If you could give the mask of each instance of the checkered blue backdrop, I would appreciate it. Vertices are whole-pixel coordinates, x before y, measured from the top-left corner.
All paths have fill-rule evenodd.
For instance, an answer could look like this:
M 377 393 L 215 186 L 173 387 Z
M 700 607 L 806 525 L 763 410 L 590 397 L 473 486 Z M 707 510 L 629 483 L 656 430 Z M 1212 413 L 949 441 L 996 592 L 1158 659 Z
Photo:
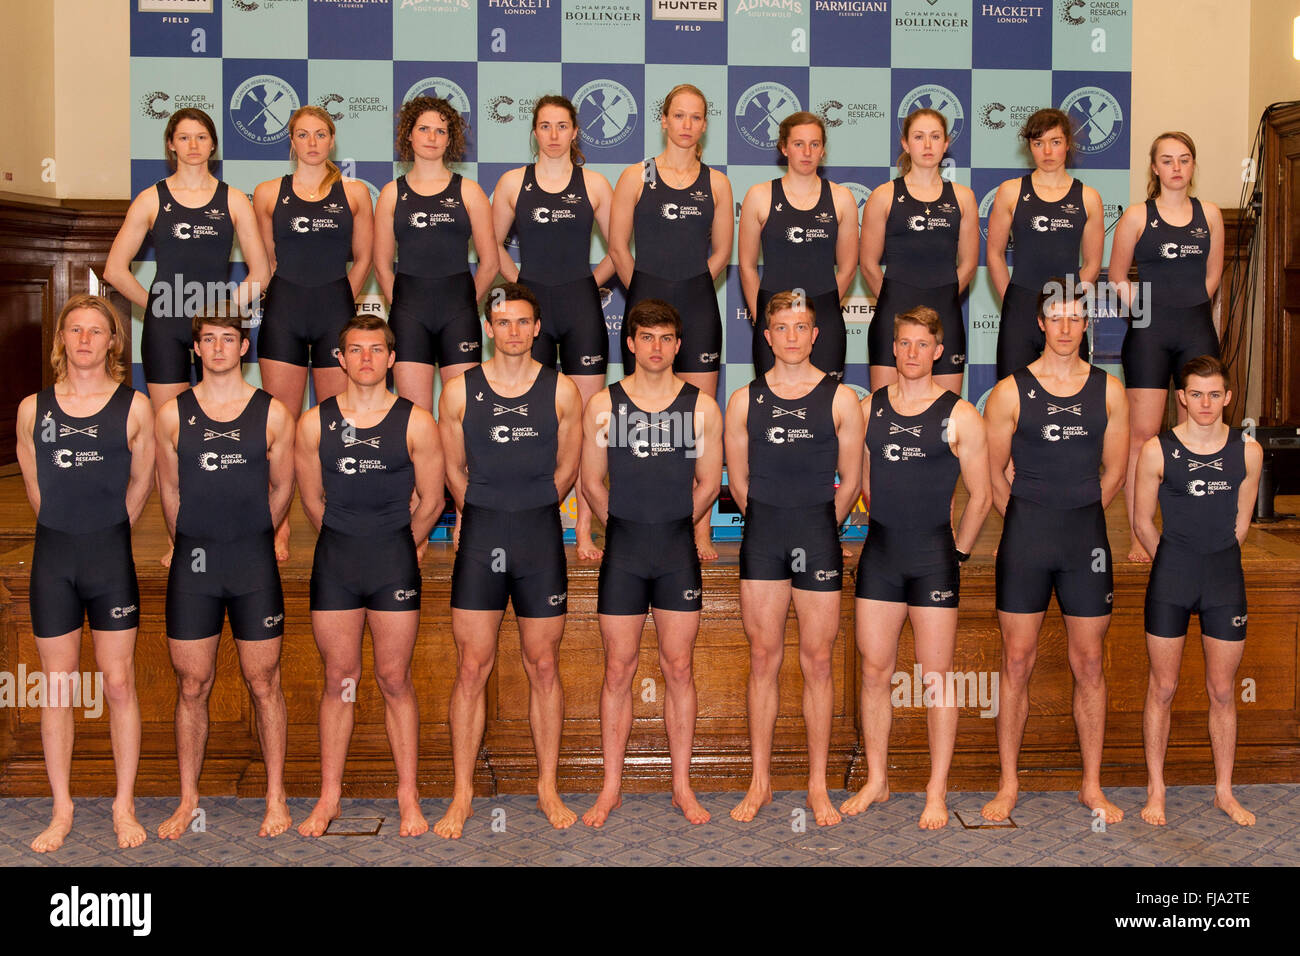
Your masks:
M 749 186 L 782 173 L 774 140 L 780 119 L 799 108 L 817 112 L 828 124 L 828 177 L 848 186 L 862 205 L 872 188 L 893 177 L 902 117 L 920 105 L 940 109 L 949 120 L 952 141 L 945 174 L 973 188 L 984 220 L 998 184 L 1031 165 L 1016 133 L 1025 117 L 1044 105 L 1058 105 L 1076 120 L 1078 175 L 1102 193 L 1108 232 L 1128 202 L 1131 0 L 1029 0 L 1020 4 L 969 0 L 458 0 L 131 0 L 131 176 L 133 193 L 163 177 L 162 132 L 168 114 L 184 105 L 202 107 L 220 124 L 221 177 L 250 194 L 257 183 L 289 171 L 288 116 L 298 105 L 312 103 L 328 109 L 338 125 L 336 156 L 346 175 L 364 180 L 373 193 L 403 171 L 393 152 L 394 113 L 405 99 L 424 92 L 446 97 L 463 112 L 473 134 L 463 173 L 490 189 L 504 170 L 528 161 L 531 105 L 542 94 L 561 91 L 578 105 L 588 163 L 614 182 L 622 168 L 662 149 L 658 112 L 664 94 L 678 82 L 693 82 L 711 99 L 704 159 L 729 175 L 738 206 Z M 966 396 L 980 403 L 993 385 L 998 308 L 982 261 L 966 303 L 969 336 Z M 734 263 L 717 289 L 727 332 L 720 398 L 752 379 L 749 326 Z M 866 332 L 874 306 L 860 278 L 847 297 L 849 384 L 866 386 Z M 1095 357 L 1102 365 L 1116 366 L 1123 325 L 1112 316 L 1099 322 Z M 615 280 L 605 305 L 612 357 L 617 358 L 624 292 Z M 372 279 L 358 307 L 386 311 Z M 146 287 L 153 276 L 152 251 L 145 247 L 137 271 Z M 596 240 L 592 260 L 604 255 Z

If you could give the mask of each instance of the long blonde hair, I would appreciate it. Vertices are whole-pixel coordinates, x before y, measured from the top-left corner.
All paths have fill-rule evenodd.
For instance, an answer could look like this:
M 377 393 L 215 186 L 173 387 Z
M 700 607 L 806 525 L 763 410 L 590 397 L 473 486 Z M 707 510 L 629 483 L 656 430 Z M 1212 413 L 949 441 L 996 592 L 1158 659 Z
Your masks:
M 664 99 L 661 114 L 665 119 L 668 115 L 674 98 L 682 94 L 692 94 L 700 98 L 704 105 L 705 118 L 706 124 L 709 105 L 707 97 L 699 88 L 692 84 L 682 83 L 672 88 Z M 702 158 L 703 146 L 702 139 L 695 144 L 696 159 Z
M 919 118 L 927 116 L 938 120 L 943 130 L 946 141 L 948 137 L 948 126 L 946 117 L 939 111 L 929 108 L 920 108 L 908 114 L 903 123 L 901 139 L 905 142 L 915 121 Z M 900 177 L 904 177 L 910 172 L 912 165 L 911 157 L 907 150 L 903 148 L 897 160 L 897 166 Z
M 334 123 L 328 112 L 320 107 L 312 105 L 304 105 L 295 110 L 289 119 L 288 128 L 292 139 L 294 128 L 298 121 L 304 117 L 316 118 L 326 125 L 332 139 L 337 132 Z M 341 171 L 335 163 L 327 157 L 326 162 L 326 174 L 320 185 L 319 190 L 325 192 L 332 188 L 333 184 L 342 179 Z
M 68 367 L 63 335 L 68 316 L 74 311 L 88 308 L 98 312 L 106 318 L 109 324 L 111 339 L 105 362 L 105 372 L 117 383 L 125 382 L 127 372 L 127 365 L 125 357 L 128 341 L 123 319 L 113 305 L 103 297 L 87 293 L 82 293 L 73 296 L 67 300 L 56 321 L 54 340 L 50 360 L 56 383 L 67 378 Z
M 1172 139 L 1180 143 L 1188 149 L 1195 163 L 1196 157 L 1196 148 L 1192 139 L 1187 133 L 1179 131 L 1167 131 L 1157 136 L 1152 142 L 1149 153 L 1147 199 L 1155 199 L 1160 195 L 1161 187 L 1159 178 L 1154 169 L 1158 143 L 1165 139 Z M 1193 173 L 1193 180 L 1188 181 L 1188 193 L 1191 194 L 1195 172 L 1195 167 Z

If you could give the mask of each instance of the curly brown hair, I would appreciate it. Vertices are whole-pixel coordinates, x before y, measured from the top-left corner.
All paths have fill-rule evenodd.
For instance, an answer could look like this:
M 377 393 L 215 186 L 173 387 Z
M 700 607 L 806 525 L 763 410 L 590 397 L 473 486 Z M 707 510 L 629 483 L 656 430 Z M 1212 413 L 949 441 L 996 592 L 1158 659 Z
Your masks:
M 465 156 L 467 145 L 468 126 L 457 109 L 445 99 L 425 96 L 417 96 L 403 104 L 398 114 L 396 144 L 401 161 L 413 162 L 414 154 L 410 141 L 411 134 L 420 116 L 427 112 L 436 112 L 448 124 L 448 142 L 443 159 L 447 163 L 459 162 Z

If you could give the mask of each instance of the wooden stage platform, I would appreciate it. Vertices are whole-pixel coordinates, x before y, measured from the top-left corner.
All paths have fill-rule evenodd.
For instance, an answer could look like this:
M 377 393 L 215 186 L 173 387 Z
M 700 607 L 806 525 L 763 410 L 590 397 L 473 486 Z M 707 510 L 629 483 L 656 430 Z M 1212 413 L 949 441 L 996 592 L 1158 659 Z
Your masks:
M 1300 781 L 1300 525 L 1253 526 L 1244 551 L 1251 624 L 1240 676 L 1248 702 L 1239 702 L 1238 782 Z M 747 785 L 750 765 L 745 713 L 749 650 L 738 616 L 737 543 L 704 570 L 705 610 L 695 655 L 699 708 L 693 778 L 699 790 L 742 789 Z M 177 792 L 173 728 L 175 683 L 162 621 L 167 572 L 158 564 L 167 542 L 155 493 L 137 527 L 134 545 L 143 612 L 135 659 L 144 733 L 137 792 L 163 795 Z M 595 614 L 598 564 L 578 562 L 569 548 L 569 619 L 561 653 L 566 715 L 560 769 L 563 791 L 598 790 L 602 773 L 598 713 L 603 657 Z M 322 673 L 310 626 L 308 588 L 314 534 L 295 502 L 291 558 L 282 568 L 287 618 L 282 667 L 289 719 L 287 783 L 291 796 L 312 796 L 319 786 L 316 713 Z M 1109 705 L 1103 778 L 1105 785 L 1144 785 L 1141 714 L 1148 670 L 1141 617 L 1148 567 L 1119 562 L 1115 569 L 1115 610 L 1105 650 Z M 450 632 L 450 545 L 432 544 L 425 559 L 420 638 L 412 665 L 421 709 L 420 785 L 425 796 L 449 795 L 452 777 L 447 709 L 457 656 Z M 1079 783 L 1079 760 L 1071 713 L 1071 683 L 1061 619 L 1054 605 L 1047 617 L 1031 687 L 1031 712 L 1021 764 L 1022 789 L 1071 789 Z M 527 687 L 512 616 L 506 615 L 499 661 L 488 688 L 488 721 L 476 779 L 480 794 L 526 792 L 534 787 L 535 765 L 528 725 Z M 221 643 L 202 793 L 260 796 L 265 785 L 253 712 L 239 672 L 232 640 Z M 18 476 L 0 480 L 0 673 L 40 669 L 27 604 L 33 520 Z M 1000 667 L 1000 640 L 994 603 L 993 551 L 1002 522 L 992 513 L 964 575 L 955 671 L 988 677 Z M 835 701 L 829 773 L 833 787 L 859 786 L 866 774 L 856 727 L 858 674 L 853 635 L 854 555 L 846 564 L 841 633 L 835 649 Z M 1193 622 L 1177 697 L 1167 766 L 1170 785 L 1212 783 L 1202 657 Z M 654 702 L 635 697 L 635 717 L 624 780 L 628 790 L 668 790 L 670 777 L 653 624 L 647 626 L 635 688 L 649 677 L 657 691 Z M 384 796 L 395 792 L 395 776 L 383 728 L 383 706 L 367 660 L 345 781 L 348 796 Z M 0 796 L 48 796 L 37 709 L 17 707 L 0 709 Z M 789 619 L 773 762 L 778 789 L 802 788 L 807 773 L 794 616 Z M 962 712 L 950 785 L 955 790 L 993 790 L 998 772 L 994 724 L 973 700 Z M 917 700 L 895 710 L 890 775 L 897 790 L 921 790 L 928 772 L 924 709 Z M 77 795 L 112 795 L 113 775 L 107 713 L 94 720 L 79 717 L 72 784 Z M 1127 535 L 1122 498 L 1107 512 L 1112 552 L 1126 555 Z M 910 631 L 904 631 L 897 670 L 910 676 L 913 663 Z M 82 670 L 95 669 L 88 633 L 83 646 Z M 1300 498 L 1279 498 L 1278 511 L 1300 511 Z

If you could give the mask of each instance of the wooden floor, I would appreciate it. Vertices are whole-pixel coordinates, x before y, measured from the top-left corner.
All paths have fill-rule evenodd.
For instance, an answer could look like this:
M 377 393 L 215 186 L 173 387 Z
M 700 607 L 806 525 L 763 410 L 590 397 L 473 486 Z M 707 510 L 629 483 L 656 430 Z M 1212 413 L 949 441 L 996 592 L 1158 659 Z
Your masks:
M 1237 762 L 1241 782 L 1300 781 L 1300 520 L 1252 528 L 1243 552 L 1250 606 L 1250 636 L 1239 677 L 1243 682 Z M 738 543 L 724 542 L 704 572 L 705 608 L 695 658 L 699 707 L 693 775 L 702 789 L 742 789 L 750 773 L 746 711 L 748 649 L 738 611 Z M 1114 564 L 1115 607 L 1105 653 L 1109 700 L 1104 782 L 1120 785 L 1145 783 L 1140 724 L 1147 672 L 1142 610 L 1148 566 L 1127 563 L 1127 525 L 1121 498 L 1106 513 Z M 176 693 L 163 622 L 166 573 L 159 562 L 168 542 L 155 494 L 135 529 L 134 551 L 141 588 L 142 619 L 137 642 L 137 679 L 144 727 L 139 792 L 170 794 L 177 788 L 172 715 Z M 994 722 L 974 690 L 999 672 L 1001 650 L 994 600 L 993 552 L 1002 524 L 993 513 L 962 576 L 962 612 L 954 670 L 972 676 L 972 697 L 961 716 L 950 784 L 953 789 L 990 790 L 998 773 Z M 598 714 L 603 655 L 595 611 L 598 563 L 578 561 L 569 547 L 569 615 L 560 662 L 567 700 L 560 783 L 568 791 L 598 789 L 602 770 Z M 316 714 L 322 675 L 311 632 L 307 593 L 315 534 L 297 504 L 293 505 L 291 558 L 281 567 L 287 606 L 282 668 L 290 725 L 286 779 L 292 795 L 311 795 L 319 784 Z M 457 658 L 450 632 L 451 545 L 434 542 L 424 559 L 421 633 L 412 667 L 421 710 L 421 785 L 431 795 L 450 792 L 451 770 L 447 709 Z M 1031 692 L 1031 713 L 1021 765 L 1022 788 L 1067 789 L 1078 786 L 1079 760 L 1072 718 L 1071 680 L 1061 619 L 1053 606 L 1045 622 Z M 528 685 L 518 656 L 514 617 L 506 615 L 497 667 L 488 686 L 488 722 L 476 780 L 480 793 L 527 792 L 537 773 L 528 727 Z M 265 784 L 254 717 L 231 640 L 222 640 L 212 698 L 209 746 L 203 792 L 255 796 Z M 33 518 L 18 477 L 0 480 L 0 674 L 39 669 L 26 598 Z M 858 543 L 850 541 L 840 629 L 832 663 L 835 686 L 830 772 L 833 786 L 858 786 L 866 778 L 857 725 L 859 678 L 853 635 L 853 591 Z M 625 783 L 629 790 L 667 790 L 669 771 L 656 643 L 651 621 L 641 650 Z M 1168 767 L 1171 784 L 1211 783 L 1202 662 L 1194 623 L 1174 712 Z M 391 795 L 396 782 L 384 732 L 382 700 L 366 665 L 345 784 L 349 796 Z M 773 762 L 777 787 L 801 788 L 807 773 L 796 624 L 789 616 Z M 36 709 L 0 709 L 0 795 L 47 794 Z M 929 767 L 922 702 L 897 699 L 890 755 L 891 785 L 902 790 L 923 788 Z M 78 719 L 74 787 L 84 796 L 113 792 L 107 717 Z M 914 663 L 910 630 L 905 630 L 895 671 L 901 694 Z M 1300 498 L 1278 498 L 1278 512 L 1300 512 Z M 81 668 L 93 671 L 93 653 L 87 635 Z

